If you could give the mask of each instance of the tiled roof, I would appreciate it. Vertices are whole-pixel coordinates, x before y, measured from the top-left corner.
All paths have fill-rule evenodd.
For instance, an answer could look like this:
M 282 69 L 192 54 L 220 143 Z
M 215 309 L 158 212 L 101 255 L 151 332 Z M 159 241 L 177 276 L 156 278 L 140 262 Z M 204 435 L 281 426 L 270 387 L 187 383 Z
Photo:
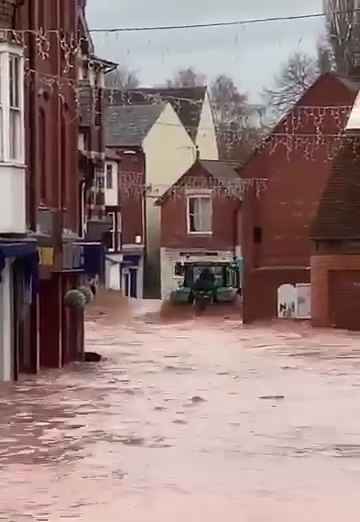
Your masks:
M 165 108 L 166 104 L 159 104 L 157 105 L 142 105 L 120 106 L 110 106 L 106 108 L 105 115 L 105 142 L 107 147 L 116 146 L 142 146 L 144 140 L 150 130 L 156 122 Z
M 182 186 L 186 183 L 187 176 L 191 176 L 192 172 L 196 172 L 196 168 L 200 167 L 214 179 L 221 183 L 229 183 L 229 181 L 233 181 L 240 180 L 240 176 L 237 170 L 239 166 L 239 162 L 212 160 L 196 160 L 189 170 L 182 175 L 163 195 L 162 197 L 157 200 L 157 205 L 161 206 L 172 193 L 175 187 Z
M 345 239 L 360 239 L 360 142 L 358 138 L 347 138 L 342 148 L 334 162 L 331 176 L 321 199 L 317 216 L 314 221 L 311 232 L 312 239 L 332 239 L 336 240 Z
M 203 105 L 208 87 L 190 87 L 188 88 L 142 88 L 128 91 L 125 93 L 122 91 L 111 91 L 108 95 L 108 103 L 116 105 L 136 104 L 137 105 L 143 104 L 148 105 L 163 101 L 170 103 L 179 117 L 184 126 L 193 140 L 195 140 L 200 121 Z
M 221 180 L 239 179 L 240 177 L 236 169 L 238 169 L 240 165 L 240 162 L 230 161 L 204 160 L 200 160 L 201 166 L 212 176 L 221 182 Z

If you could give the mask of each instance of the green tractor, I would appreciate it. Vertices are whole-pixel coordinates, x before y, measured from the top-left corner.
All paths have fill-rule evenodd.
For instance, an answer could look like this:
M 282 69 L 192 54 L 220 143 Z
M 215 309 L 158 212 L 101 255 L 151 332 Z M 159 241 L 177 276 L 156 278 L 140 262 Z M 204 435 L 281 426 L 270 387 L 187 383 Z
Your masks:
M 213 303 L 230 303 L 234 302 L 239 291 L 240 286 L 240 268 L 239 263 L 217 262 L 205 263 L 207 262 L 190 262 L 177 267 L 177 274 L 183 276 L 183 280 L 178 289 L 172 292 L 170 301 L 174 304 L 184 304 L 193 303 L 199 293 L 204 296 L 206 292 L 207 301 Z

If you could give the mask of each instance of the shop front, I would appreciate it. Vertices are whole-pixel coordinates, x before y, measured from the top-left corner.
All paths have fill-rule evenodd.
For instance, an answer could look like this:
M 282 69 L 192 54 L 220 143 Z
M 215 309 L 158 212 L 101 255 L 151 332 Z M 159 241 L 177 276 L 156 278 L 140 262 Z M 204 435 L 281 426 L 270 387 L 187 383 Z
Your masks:
M 17 380 L 20 373 L 31 373 L 37 371 L 37 328 L 33 321 L 33 307 L 36 303 L 38 288 L 38 255 L 36 242 L 27 240 L 20 241 L 0 241 L 0 370 L 0 382 Z

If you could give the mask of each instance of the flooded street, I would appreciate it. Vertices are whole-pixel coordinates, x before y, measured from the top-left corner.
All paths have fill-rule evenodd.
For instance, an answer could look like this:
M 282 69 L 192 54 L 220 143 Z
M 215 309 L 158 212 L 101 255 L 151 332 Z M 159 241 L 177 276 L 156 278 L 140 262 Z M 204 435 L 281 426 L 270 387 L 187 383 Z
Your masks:
M 312 331 L 307 324 L 243 327 L 235 315 L 220 313 L 193 319 L 191 311 L 159 318 L 157 303 L 146 303 L 135 311 L 115 307 L 113 303 L 102 313 L 94 309 L 87 322 L 87 349 L 101 353 L 105 358 L 103 362 L 77 364 L 65 370 L 44 372 L 38 377 L 2 387 L 0 430 L 0 520 L 11 522 L 33 521 L 146 522 L 205 521 L 250 522 L 293 521 L 298 522 L 359 520 L 358 485 L 360 481 L 360 337 L 346 332 Z

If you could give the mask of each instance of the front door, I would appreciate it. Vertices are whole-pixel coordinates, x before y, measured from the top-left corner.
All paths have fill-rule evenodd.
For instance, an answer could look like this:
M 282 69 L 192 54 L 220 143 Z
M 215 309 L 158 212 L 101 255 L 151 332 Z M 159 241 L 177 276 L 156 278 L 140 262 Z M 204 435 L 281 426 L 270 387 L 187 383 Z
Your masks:
M 130 297 L 133 298 L 137 298 L 137 270 L 135 269 L 130 269 Z
M 135 298 L 136 300 L 137 296 L 137 269 L 131 268 L 124 273 L 124 292 L 126 297 Z

